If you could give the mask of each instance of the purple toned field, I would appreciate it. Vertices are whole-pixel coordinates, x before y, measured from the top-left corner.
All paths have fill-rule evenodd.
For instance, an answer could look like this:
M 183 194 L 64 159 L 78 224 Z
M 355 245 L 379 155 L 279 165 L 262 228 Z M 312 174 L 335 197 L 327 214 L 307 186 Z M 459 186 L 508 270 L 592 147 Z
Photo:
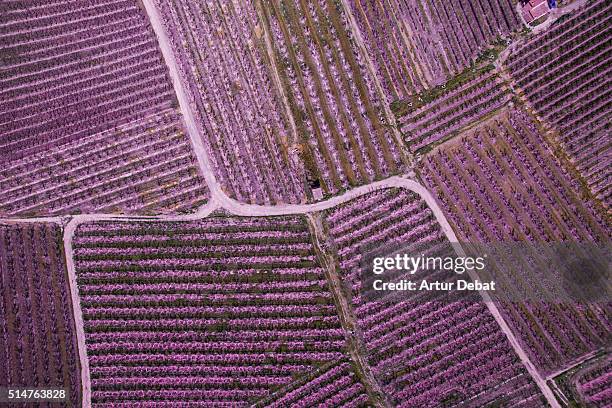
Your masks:
M 196 161 L 179 116 L 172 108 L 161 113 L 145 117 L 138 121 L 119 126 L 112 130 L 83 138 L 78 141 L 15 161 L 0 170 L 0 214 L 19 215 L 83 213 L 162 213 L 184 211 L 191 211 L 207 201 L 209 193 Z
M 612 189 L 610 118 L 611 0 L 563 0 L 537 3 L 547 16 L 532 27 L 520 19 L 525 0 L 0 0 L 0 387 L 64 387 L 69 401 L 33 405 L 96 408 L 168 407 L 387 408 L 612 408 L 611 330 L 608 274 Z M 604 302 L 510 300 L 499 292 L 552 294 L 551 274 L 580 295 L 596 290 Z M 479 257 L 492 248 L 482 271 L 424 267 L 418 277 L 416 258 Z M 372 257 L 413 255 L 412 272 L 400 267 L 377 269 Z M 458 285 L 491 279 L 502 291 L 461 289 Z M 520 254 L 495 250 L 499 244 L 525 244 Z M 569 259 L 549 247 L 568 242 Z M 376 289 L 374 281 L 415 287 Z M 4 403 L 0 394 L 0 408 L 31 407 L 29 403 Z M 423 289 L 424 282 L 447 285 L 442 289 Z
M 353 407 L 368 407 L 369 398 L 365 391 L 364 387 L 353 370 L 350 362 L 346 359 L 342 359 L 318 368 L 313 372 L 274 392 L 272 396 L 264 398 L 256 403 L 254 407 L 262 407 L 281 408 L 289 406 L 297 408 L 306 408 L 314 406 Z
M 176 106 L 175 96 L 152 29 L 140 4 L 136 0 L 96 1 L 84 0 L 35 2 L 29 0 L 3 2 L 0 6 L 1 20 L 0 51 L 2 64 L 0 79 L 0 174 L 0 215 L 57 215 L 83 212 L 160 213 L 190 211 L 208 200 L 208 190 L 195 162 L 195 158 Z
M 53 224 L 0 224 L 0 329 L 0 386 L 29 387 L 53 387 L 64 388 L 71 406 L 80 406 L 81 396 L 81 386 L 80 367 L 70 293 L 63 251 L 61 229 Z
M 305 219 L 298 217 L 270 218 L 237 218 L 214 217 L 196 222 L 98 222 L 79 225 L 74 243 L 75 263 L 83 313 L 92 384 L 92 403 L 99 407 L 133 403 L 153 404 L 178 400 L 223 405 L 244 405 L 270 395 L 271 391 L 291 383 L 296 375 L 306 374 L 316 367 L 342 359 L 345 341 L 327 283 L 314 253 Z
M 190 94 L 192 106 L 197 113 L 205 146 L 211 159 L 214 173 L 228 195 L 240 201 L 254 203 L 295 203 L 314 199 L 312 190 L 321 187 L 323 194 L 331 194 L 396 173 L 402 165 L 400 148 L 385 113 L 383 96 L 379 93 L 351 34 L 342 8 L 336 2 L 325 0 L 311 3 L 271 2 L 208 4 L 197 5 L 185 0 L 165 0 L 158 3 Z
M 172 89 L 152 31 L 146 18 L 135 1 L 100 1 L 82 0 L 67 2 L 54 0 L 42 3 L 34 1 L 2 2 L 3 29 L 0 38 L 3 66 L 0 81 L 0 99 L 5 100 L 0 115 L 0 162 L 4 163 L 29 156 L 112 128 L 118 124 L 141 117 L 145 114 L 169 108 L 174 104 Z
M 490 72 L 490 69 L 484 69 L 472 79 L 454 89 L 447 92 L 428 103 L 420 103 L 421 106 L 415 106 L 418 100 L 409 104 L 414 106 L 403 106 L 408 112 L 399 119 L 400 128 L 405 142 L 413 153 L 425 148 L 431 148 L 431 145 L 439 143 L 458 134 L 461 129 L 501 108 L 509 101 L 511 96 L 506 83 L 494 72 Z
M 603 202 L 608 208 L 612 202 L 612 144 L 610 140 L 610 121 L 612 113 L 610 78 L 611 74 L 610 62 L 612 47 L 611 3 L 606 0 L 590 1 L 577 12 L 568 16 L 545 32 L 536 36 L 510 55 L 506 65 L 529 102 L 546 122 L 553 124 L 558 132 L 557 138 L 588 185 L 593 195 Z
M 378 91 L 372 76 L 350 30 L 345 11 L 338 2 L 330 0 L 295 3 L 291 1 L 261 1 L 275 57 L 274 68 L 278 73 L 298 130 L 302 137 L 300 148 L 306 163 L 306 168 L 312 176 L 320 181 L 324 191 L 333 194 L 357 185 L 364 184 L 397 172 L 402 165 L 400 148 L 392 130 L 387 125 L 389 121 L 382 106 L 386 100 Z
M 433 256 L 447 241 L 430 209 L 415 193 L 400 189 L 387 189 L 368 194 L 327 212 L 326 221 L 335 244 L 341 273 L 349 288 L 360 334 L 365 344 L 367 358 L 386 396 L 395 406 L 410 407 L 433 407 L 451 403 L 481 406 L 488 403 L 509 406 L 540 407 L 543 403 L 538 388 L 532 381 L 490 312 L 477 295 L 439 295 L 411 297 L 401 301 L 375 301 L 364 299 L 360 290 L 360 264 L 363 248 L 369 246 L 385 246 L 396 242 L 415 248 L 419 245 L 426 245 Z M 452 276 L 432 275 L 431 278 L 452 279 Z
M 363 35 L 369 54 L 373 60 L 389 101 L 404 99 L 423 90 L 443 83 L 469 66 L 475 57 L 490 44 L 520 28 L 520 24 L 513 2 L 508 0 L 498 1 L 490 1 L 486 0 L 445 2 L 440 0 L 378 0 L 374 1 L 346 0 L 352 11 L 360 31 Z
M 604 220 L 600 218 L 589 203 L 583 203 L 578 195 L 580 188 L 550 152 L 533 120 L 522 111 L 509 110 L 434 150 L 424 159 L 421 174 L 425 182 L 435 193 L 459 239 L 465 242 L 510 242 L 514 241 L 535 242 L 570 241 L 583 242 L 609 240 L 609 231 Z M 608 344 L 610 340 L 610 331 L 606 309 L 596 304 L 579 305 L 567 304 L 534 304 L 526 302 L 504 305 L 504 316 L 517 334 L 536 367 L 545 374 L 563 367 L 573 360 Z M 546 265 L 546 254 L 531 254 L 529 260 L 536 265 Z M 521 275 L 508 266 L 506 278 L 517 284 Z

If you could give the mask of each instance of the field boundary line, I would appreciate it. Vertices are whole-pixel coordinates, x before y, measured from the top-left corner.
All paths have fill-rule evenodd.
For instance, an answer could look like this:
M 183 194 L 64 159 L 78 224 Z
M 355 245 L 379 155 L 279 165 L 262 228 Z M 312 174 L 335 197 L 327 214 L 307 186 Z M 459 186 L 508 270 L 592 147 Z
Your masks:
M 197 124 L 188 93 L 181 79 L 181 70 L 177 62 L 174 52 L 158 9 L 155 5 L 153 0 L 141 0 L 152 28 L 157 38 L 159 47 L 169 73 L 186 129 L 199 165 L 201 171 L 210 192 L 211 198 L 224 202 L 230 199 L 222 189 L 212 170 L 211 162 L 203 142 L 203 137 Z
M 91 407 L 91 381 L 89 363 L 86 348 L 83 317 L 77 283 L 72 242 L 72 236 L 78 224 L 73 219 L 65 227 L 63 233 L 63 242 L 69 286 L 71 300 L 77 340 L 77 346 L 81 370 L 80 374 L 82 387 L 82 407 Z
M 373 373 L 367 358 L 360 350 L 367 350 L 363 340 L 358 333 L 358 325 L 354 309 L 344 292 L 341 279 L 338 272 L 339 267 L 335 251 L 330 251 L 330 238 L 324 227 L 321 213 L 311 213 L 306 216 L 315 251 L 319 258 L 335 304 L 341 326 L 345 334 L 348 356 L 355 365 L 355 373 L 361 380 L 372 403 L 378 408 L 386 408 L 392 406 L 386 400 L 381 387 Z
M 66 252 L 67 264 L 71 286 L 71 291 L 77 324 L 77 336 L 83 336 L 79 341 L 79 353 L 88 368 L 87 355 L 81 355 L 85 350 L 83 322 L 78 293 L 76 286 L 76 274 L 74 266 L 72 246 L 72 239 L 77 226 L 83 222 L 112 220 L 123 221 L 133 220 L 148 221 L 160 221 L 164 222 L 198 220 L 205 218 L 216 210 L 225 210 L 235 216 L 258 216 L 303 215 L 332 208 L 368 193 L 387 188 L 404 188 L 412 191 L 419 195 L 432 211 L 443 232 L 459 256 L 467 256 L 448 221 L 432 195 L 425 186 L 414 180 L 396 176 L 352 189 L 341 195 L 317 203 L 273 206 L 266 206 L 241 203 L 226 196 L 220 202 L 214 197 L 195 213 L 182 215 L 140 216 L 101 214 L 86 214 L 73 216 L 65 227 L 64 234 L 64 244 Z M 552 408 L 561 408 L 553 393 L 528 357 L 489 295 L 485 292 L 479 292 L 485 304 L 508 339 L 512 347 Z M 58 220 L 57 216 L 46 218 L 19 219 L 25 222 L 40 222 L 44 220 Z M 478 275 L 472 270 L 467 270 L 469 276 L 473 279 L 479 279 Z M 86 394 L 90 397 L 90 389 L 86 389 L 85 381 L 83 381 L 84 398 Z M 87 371 L 87 386 L 89 387 L 89 371 Z M 8 219 L 9 222 L 20 222 L 15 219 Z M 75 299 L 78 305 L 74 305 Z

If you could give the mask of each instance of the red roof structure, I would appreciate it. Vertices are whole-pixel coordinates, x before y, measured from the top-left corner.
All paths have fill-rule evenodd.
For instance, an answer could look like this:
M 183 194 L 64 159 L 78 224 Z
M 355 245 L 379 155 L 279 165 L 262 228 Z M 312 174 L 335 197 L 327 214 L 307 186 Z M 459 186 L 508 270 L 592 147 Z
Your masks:
M 524 5 L 522 11 L 525 21 L 529 24 L 548 13 L 550 9 L 549 8 L 547 0 L 531 0 L 526 4 Z

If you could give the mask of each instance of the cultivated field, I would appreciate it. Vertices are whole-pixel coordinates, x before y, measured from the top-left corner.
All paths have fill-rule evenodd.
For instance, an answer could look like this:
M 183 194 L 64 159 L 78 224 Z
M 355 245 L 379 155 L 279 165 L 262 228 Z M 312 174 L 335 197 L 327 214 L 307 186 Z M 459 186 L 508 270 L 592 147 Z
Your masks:
M 539 3 L 547 16 L 533 26 L 524 24 L 520 0 L 0 0 L 0 386 L 61 387 L 68 391 L 66 403 L 41 402 L 36 406 L 153 407 L 531 408 L 577 406 L 612 408 L 610 303 L 551 297 L 561 285 L 568 295 L 607 294 L 608 282 L 601 247 L 609 251 L 612 192 L 610 125 L 611 0 L 563 0 Z M 445 267 L 375 274 L 373 256 L 480 257 L 489 248 L 486 270 L 461 274 Z M 455 284 L 495 279 L 499 291 L 421 288 L 422 281 Z M 384 283 L 411 280 L 419 289 L 376 291 L 370 286 L 378 276 Z M 540 297 L 525 299 L 504 297 L 507 288 Z M 561 243 L 572 245 L 568 259 L 554 249 Z M 529 250 L 504 253 L 497 243 Z M 562 276 L 556 287 L 547 277 Z
M 72 306 L 61 238 L 61 229 L 54 224 L 36 223 L 32 224 L 0 224 L 0 312 L 0 386 L 25 387 L 62 388 L 66 390 L 66 401 L 75 406 L 81 406 L 81 370 L 77 348 Z
M 434 150 L 423 160 L 421 174 L 424 181 L 435 193 L 459 239 L 465 242 L 492 243 L 519 241 L 537 243 L 572 241 L 585 242 L 607 240 L 609 235 L 604 222 L 578 195 L 580 187 L 561 167 L 549 150 L 533 120 L 521 110 L 509 109 L 481 125 Z M 610 339 L 606 311 L 597 305 L 550 304 L 525 302 L 505 305 L 503 309 L 506 319 L 520 338 L 535 365 L 544 373 L 559 369 L 572 360 L 607 344 Z M 522 266 L 516 265 L 517 270 L 509 270 L 507 278 L 519 285 L 521 276 L 517 272 Z M 534 264 L 546 265 L 545 254 L 535 254 Z
M 295 203 L 315 199 L 311 191 L 320 187 L 324 194 L 331 194 L 396 173 L 402 165 L 400 148 L 385 113 L 384 102 L 355 44 L 342 8 L 332 1 L 323 1 L 307 4 L 288 2 L 258 2 L 254 5 L 234 3 L 197 5 L 185 1 L 158 1 L 169 36 L 178 55 L 183 77 L 191 96 L 192 107 L 198 114 L 204 142 L 216 176 L 228 195 L 240 201 L 252 203 Z M 216 25 L 211 23 L 215 18 L 223 23 Z
M 269 71 L 264 64 L 265 56 L 261 27 L 254 6 L 248 2 L 202 3 L 180 0 L 157 0 L 157 4 L 161 14 L 190 98 L 191 108 L 195 112 L 205 148 L 209 156 L 214 174 L 226 193 L 241 201 L 255 203 L 298 203 L 304 199 L 304 170 L 296 154 L 296 141 L 290 131 L 290 124 Z
M 273 63 L 278 71 L 302 140 L 301 146 L 308 171 L 320 181 L 325 192 L 333 193 L 395 173 L 401 165 L 400 149 L 391 129 L 385 126 L 389 122 L 382 105 L 386 101 L 377 91 L 373 78 L 366 68 L 363 56 L 359 54 L 342 7 L 332 0 L 322 0 L 306 3 L 264 1 L 265 21 L 271 34 L 275 59 Z
M 328 211 L 326 221 L 333 240 L 341 275 L 347 284 L 355 311 L 359 333 L 367 349 L 365 353 L 375 375 L 388 399 L 394 406 L 421 407 L 463 403 L 472 406 L 494 405 L 539 407 L 543 404 L 540 392 L 528 374 L 492 315 L 477 294 L 466 295 L 456 291 L 450 294 L 422 293 L 402 296 L 402 300 L 380 300 L 366 299 L 360 291 L 361 280 L 360 267 L 364 248 L 390 245 L 397 243 L 417 251 L 425 250 L 431 256 L 448 247 L 448 243 L 429 207 L 413 192 L 401 189 L 387 189 L 368 194 Z M 459 275 L 437 271 L 428 278 L 451 281 Z
M 612 361 L 606 360 L 594 366 L 579 373 L 574 379 L 574 385 L 581 399 L 581 402 L 596 407 L 607 407 L 612 401 Z
M 378 75 L 382 82 L 389 101 L 404 99 L 425 89 L 444 83 L 451 77 L 458 74 L 471 64 L 474 58 L 489 45 L 519 29 L 520 23 L 513 2 L 508 0 L 496 1 L 460 1 L 446 2 L 439 0 L 378 0 L 374 1 L 354 0 L 346 0 L 365 40 L 368 52 L 374 62 Z
M 316 406 L 366 407 L 369 402 L 369 398 L 353 369 L 350 362 L 346 359 L 340 359 L 334 362 L 322 366 L 315 371 L 274 392 L 274 395 L 256 402 L 255 407 L 269 407 L 280 408 L 288 406 L 304 408 Z
M 1 59 L 0 98 L 3 102 L 0 116 L 0 215 L 74 214 L 80 212 L 168 212 L 189 210 L 206 201 L 208 195 L 178 113 L 173 89 L 153 31 L 144 12 L 136 0 L 88 1 L 83 0 L 34 2 L 29 0 L 3 2 L 0 8 L 2 15 L 0 38 Z
M 288 385 L 298 376 L 343 358 L 344 338 L 328 286 L 313 249 L 305 218 L 296 216 L 275 218 L 241 218 L 213 217 L 194 222 L 96 222 L 79 225 L 74 242 L 74 252 L 91 375 L 92 401 L 96 406 L 117 406 L 135 403 L 153 405 L 176 400 L 202 402 L 219 405 L 244 405 L 270 395 L 271 391 Z
M 505 64 L 529 102 L 546 122 L 553 124 L 557 131 L 557 138 L 590 188 L 593 195 L 603 202 L 608 208 L 612 202 L 612 173 L 610 162 L 612 155 L 612 144 L 610 140 L 610 119 L 612 115 L 612 107 L 610 103 L 611 81 L 610 61 L 612 50 L 610 39 L 612 28 L 610 23 L 612 4 L 606 0 L 589 1 L 581 10 L 558 21 L 548 30 L 534 37 L 511 54 Z
M 509 101 L 511 96 L 507 85 L 490 66 L 476 69 L 474 73 L 469 73 L 465 78 L 459 77 L 453 89 L 448 88 L 441 90 L 439 95 L 426 91 L 414 98 L 409 102 L 402 103 L 398 112 L 401 116 L 398 120 L 404 141 L 412 152 L 417 152 L 454 136 L 463 128 L 479 120 L 505 105 Z

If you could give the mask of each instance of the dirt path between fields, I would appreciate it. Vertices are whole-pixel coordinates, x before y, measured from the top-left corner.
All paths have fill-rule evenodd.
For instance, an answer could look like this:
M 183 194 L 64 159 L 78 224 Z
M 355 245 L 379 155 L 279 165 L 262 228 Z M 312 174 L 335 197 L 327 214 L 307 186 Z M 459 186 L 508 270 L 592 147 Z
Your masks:
M 317 219 L 320 215 L 313 213 L 334 207 L 373 191 L 388 188 L 405 188 L 415 192 L 428 204 L 446 236 L 453 245 L 459 256 L 466 256 L 458 242 L 456 236 L 434 198 L 426 188 L 416 181 L 405 177 L 395 176 L 363 186 L 355 188 L 343 194 L 324 201 L 308 204 L 268 206 L 241 203 L 227 196 L 216 179 L 212 170 L 211 162 L 206 151 L 190 98 L 181 80 L 180 69 L 169 41 L 160 15 L 152 0 L 143 0 L 143 4 L 158 39 L 162 54 L 166 62 L 188 133 L 201 170 L 211 193 L 210 201 L 195 213 L 187 215 L 137 216 L 102 214 L 87 214 L 63 217 L 16 218 L 0 219 L 0 222 L 49 222 L 58 223 L 64 226 L 64 243 L 71 296 L 76 326 L 78 350 L 82 368 L 83 400 L 83 407 L 91 407 L 91 384 L 88 359 L 86 351 L 83 317 L 78 292 L 72 245 L 74 233 L 80 223 L 107 220 L 134 220 L 163 222 L 197 220 L 207 217 L 216 210 L 224 210 L 234 215 L 243 216 L 266 216 L 300 214 L 306 214 L 314 225 L 318 225 Z M 544 379 L 540 376 L 487 293 L 481 292 L 482 296 L 501 329 L 506 335 L 515 351 L 552 407 L 556 408 L 560 406 Z M 349 334 L 349 347 L 353 361 L 357 364 L 371 395 L 378 406 L 388 406 L 383 396 L 363 353 L 357 336 Z M 345 297 L 338 297 L 340 316 L 347 328 L 356 327 L 352 309 Z M 340 281 L 334 266 L 328 268 L 328 279 L 334 292 L 341 290 Z M 322 231 L 315 230 L 314 240 L 320 245 L 319 239 L 323 239 Z M 469 275 L 474 279 L 479 279 L 471 270 Z
M 358 187 L 343 194 L 324 201 L 311 204 L 268 206 L 264 206 L 240 203 L 226 196 L 220 204 L 215 197 L 195 213 L 186 215 L 136 216 L 101 214 L 86 214 L 63 218 L 55 217 L 43 218 L 0 219 L 0 222 L 58 222 L 65 224 L 64 235 L 64 246 L 66 250 L 67 266 L 76 325 L 79 354 L 83 371 L 83 396 L 84 406 L 90 406 L 84 403 L 90 401 L 91 395 L 88 360 L 85 350 L 85 340 L 82 315 L 76 282 L 76 273 L 73 257 L 72 240 L 77 227 L 80 223 L 107 220 L 127 221 L 132 220 L 159 222 L 186 221 L 205 218 L 218 209 L 239 216 L 307 215 L 313 221 L 320 214 L 313 214 L 342 204 L 374 191 L 389 188 L 405 188 L 418 194 L 429 206 L 446 236 L 459 256 L 466 256 L 445 216 L 432 195 L 426 188 L 416 181 L 402 177 L 395 176 L 364 186 Z M 499 311 L 486 292 L 480 292 L 489 310 L 508 339 L 511 345 L 551 406 L 555 408 L 560 407 L 551 390 L 530 360 Z M 364 356 L 359 352 L 359 343 L 354 341 L 351 354 L 357 365 L 363 367 L 364 377 L 371 387 L 374 396 L 378 389 L 369 369 Z M 341 306 L 339 308 L 348 327 L 355 327 L 355 320 L 349 316 L 351 308 L 346 301 L 339 298 Z M 329 280 L 332 288 L 336 287 L 338 279 L 337 274 L 329 274 Z M 480 280 L 475 271 L 468 271 L 471 278 Z M 321 234 L 317 233 L 314 239 L 320 239 Z
M 338 270 L 337 258 L 330 250 L 332 243 L 323 225 L 321 213 L 307 214 L 310 230 L 316 252 L 320 260 L 330 287 L 342 327 L 345 333 L 349 355 L 355 365 L 356 373 L 361 380 L 372 403 L 378 408 L 384 408 L 392 406 L 385 398 L 383 391 L 375 377 L 365 355 L 367 350 L 359 330 L 354 310 L 346 296 Z

